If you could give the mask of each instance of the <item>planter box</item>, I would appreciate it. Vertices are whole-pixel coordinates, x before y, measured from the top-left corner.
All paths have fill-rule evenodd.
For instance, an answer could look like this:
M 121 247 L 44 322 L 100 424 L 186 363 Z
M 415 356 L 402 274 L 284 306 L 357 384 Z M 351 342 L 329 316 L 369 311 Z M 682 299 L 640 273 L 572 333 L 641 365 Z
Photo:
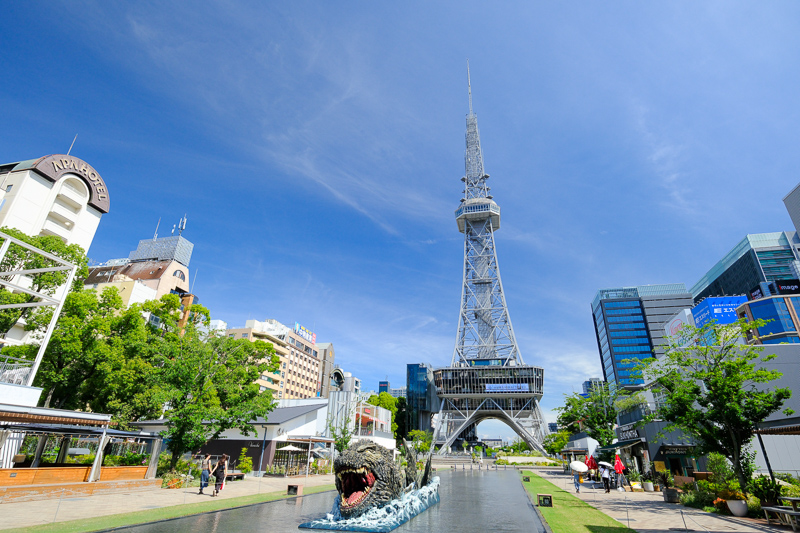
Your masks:
M 642 482 L 642 486 L 645 492 L 654 492 L 654 485 L 652 482 L 644 481 L 646 482 Z
M 679 493 L 677 489 L 673 488 L 665 488 L 663 492 L 664 497 L 664 501 L 670 503 L 680 503 Z

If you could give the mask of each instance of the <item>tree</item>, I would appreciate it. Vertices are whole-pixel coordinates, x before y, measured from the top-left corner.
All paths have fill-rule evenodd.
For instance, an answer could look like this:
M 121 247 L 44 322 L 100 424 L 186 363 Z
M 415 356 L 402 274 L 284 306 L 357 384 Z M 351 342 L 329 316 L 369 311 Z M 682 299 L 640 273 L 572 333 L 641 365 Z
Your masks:
M 709 323 L 700 328 L 684 325 L 677 335 L 668 339 L 668 349 L 661 359 L 647 361 L 643 369 L 645 378 L 654 384 L 654 394 L 663 394 L 663 399 L 657 403 L 656 410 L 646 420 L 660 419 L 669 422 L 664 431 L 678 429 L 698 439 L 701 453 L 717 452 L 731 461 L 741 489 L 745 491 L 753 470 L 752 457 L 749 446 L 759 423 L 781 408 L 786 400 L 792 396 L 789 388 L 770 389 L 764 385 L 783 376 L 779 371 L 765 369 L 761 364 L 770 360 L 775 356 L 759 357 L 764 347 L 739 343 L 742 338 L 748 339 L 767 323 L 761 319 L 750 323 L 743 319 L 731 324 Z
M 407 415 L 407 401 L 405 397 L 401 396 L 397 398 L 396 405 L 397 409 L 394 417 L 396 426 L 395 433 L 396 442 L 400 445 L 404 439 L 408 437 L 407 423 L 406 419 Z
M 367 401 L 367 403 L 373 405 L 384 408 L 390 411 L 391 415 L 391 430 L 397 440 L 397 431 L 398 425 L 395 421 L 397 410 L 397 399 L 388 393 L 386 392 L 382 392 L 378 395 L 371 395 Z
M 154 302 L 146 302 L 144 308 L 159 318 L 159 325 L 148 324 L 149 333 L 147 347 L 154 355 L 153 360 L 159 368 L 158 382 L 166 407 L 165 415 L 167 428 L 162 434 L 168 440 L 171 453 L 170 468 L 174 467 L 181 455 L 195 449 L 229 429 L 238 429 L 246 436 L 256 429 L 251 423 L 257 416 L 264 416 L 275 406 L 270 391 L 260 392 L 255 380 L 263 373 L 277 370 L 279 362 L 272 345 L 266 342 L 213 336 L 205 338 L 196 327 L 201 323 L 207 323 L 209 314 L 206 308 L 195 304 L 190 309 L 192 318 L 183 330 L 177 327 L 180 304 L 177 296 L 169 294 Z
M 84 278 L 88 275 L 87 261 L 84 250 L 77 244 L 67 245 L 57 236 L 29 236 L 14 228 L 2 227 L 1 231 L 17 239 L 74 264 L 78 267 L 74 279 L 72 288 L 80 287 Z M 52 317 L 53 308 L 49 306 L 39 307 L 16 308 L 0 310 L 0 334 L 8 333 L 15 324 L 24 318 L 26 331 L 44 330 Z M 4 272 L 26 270 L 42 269 L 61 265 L 52 260 L 24 248 L 16 244 L 11 243 L 0 265 L 0 271 Z M 48 295 L 54 295 L 58 289 L 66 283 L 69 271 L 31 273 L 26 276 L 31 290 Z M 0 286 L 0 304 L 16 304 L 33 302 L 37 297 L 19 292 L 13 292 L 4 286 Z M 5 281 L 12 281 L 12 276 L 4 276 Z
M 353 435 L 353 432 L 350 428 L 350 421 L 352 417 L 352 412 L 351 410 L 345 418 L 341 427 L 336 427 L 332 416 L 328 420 L 328 429 L 331 436 L 334 440 L 334 449 L 340 454 L 347 450 Z
M 614 430 L 617 412 L 616 405 L 620 398 L 620 393 L 611 390 L 606 383 L 596 383 L 586 396 L 576 393 L 569 395 L 565 395 L 565 405 L 556 409 L 559 413 L 558 422 L 559 426 L 565 428 L 571 425 L 586 432 L 588 436 L 598 441 L 602 447 L 610 445 L 616 436 Z
M 432 433 L 420 430 L 413 430 L 409 432 L 409 436 L 412 440 L 412 445 L 416 451 L 416 453 L 425 453 L 430 451 L 433 436 Z
M 546 436 L 543 441 L 543 446 L 549 455 L 557 455 L 563 450 L 569 441 L 570 432 L 566 430 L 562 430 L 556 433 L 552 433 Z

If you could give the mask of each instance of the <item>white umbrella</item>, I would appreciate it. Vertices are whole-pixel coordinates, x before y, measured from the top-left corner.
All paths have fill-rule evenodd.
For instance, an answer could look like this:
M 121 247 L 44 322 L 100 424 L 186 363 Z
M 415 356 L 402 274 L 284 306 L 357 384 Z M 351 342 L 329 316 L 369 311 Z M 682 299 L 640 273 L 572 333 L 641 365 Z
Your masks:
M 600 462 L 599 460 L 598 465 L 604 466 L 608 468 L 613 468 L 613 465 L 607 462 L 601 461 Z
M 294 446 L 290 444 L 290 445 L 285 446 L 276 450 L 280 451 L 305 451 L 300 448 Z
M 581 473 L 586 472 L 589 470 L 587 465 L 584 463 L 580 461 L 574 461 L 570 463 L 570 468 L 575 471 Z

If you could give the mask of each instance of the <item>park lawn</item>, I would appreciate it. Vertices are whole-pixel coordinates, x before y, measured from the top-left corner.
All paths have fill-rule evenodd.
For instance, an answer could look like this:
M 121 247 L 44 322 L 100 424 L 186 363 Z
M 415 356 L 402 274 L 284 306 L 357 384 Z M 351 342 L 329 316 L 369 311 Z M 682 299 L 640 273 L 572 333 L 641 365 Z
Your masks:
M 176 518 L 197 514 L 240 507 L 292 497 L 283 492 L 271 492 L 218 500 L 159 508 L 71 521 L 60 522 L 44 525 L 5 530 L 11 532 L 17 531 L 57 533 L 74 533 L 91 532 Z M 331 484 L 303 488 L 305 495 L 334 490 L 335 486 Z
M 524 470 L 521 475 L 530 476 L 531 482 L 522 482 L 535 505 L 538 500 L 537 494 L 552 494 L 553 507 L 537 507 L 553 532 L 554 533 L 615 533 L 632 530 L 574 496 L 568 492 L 547 481 L 534 472 Z

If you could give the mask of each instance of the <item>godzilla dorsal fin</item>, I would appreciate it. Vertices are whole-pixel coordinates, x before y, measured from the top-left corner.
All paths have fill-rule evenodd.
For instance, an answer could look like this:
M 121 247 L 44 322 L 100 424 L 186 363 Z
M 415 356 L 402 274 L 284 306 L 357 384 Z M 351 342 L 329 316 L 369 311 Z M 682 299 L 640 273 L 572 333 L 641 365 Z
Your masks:
M 428 458 L 425 465 L 424 472 L 421 479 L 420 484 L 420 488 L 426 486 L 429 482 L 430 478 L 431 466 L 432 455 L 428 455 Z

